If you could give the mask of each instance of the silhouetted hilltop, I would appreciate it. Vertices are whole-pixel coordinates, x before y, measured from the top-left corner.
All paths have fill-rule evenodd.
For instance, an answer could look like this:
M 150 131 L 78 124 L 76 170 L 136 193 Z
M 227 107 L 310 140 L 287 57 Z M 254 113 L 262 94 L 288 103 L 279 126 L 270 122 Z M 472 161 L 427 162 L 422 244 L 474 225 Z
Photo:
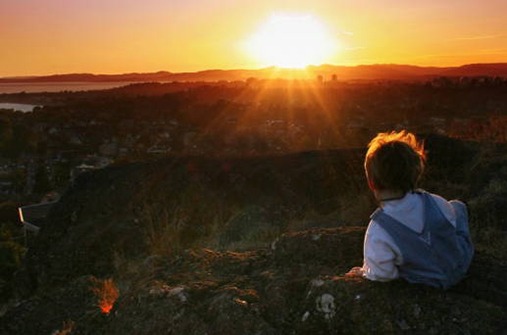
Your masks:
M 441 73 L 441 75 L 446 76 L 494 76 L 507 77 L 507 63 L 493 63 L 491 64 L 471 64 L 465 65 L 455 68 L 451 68 L 446 70 Z
M 424 80 L 431 78 L 445 76 L 457 77 L 466 76 L 490 76 L 507 77 L 507 63 L 498 63 L 496 64 L 472 64 L 455 67 L 427 67 L 407 65 L 387 64 L 382 64 L 351 66 L 336 66 L 332 65 L 310 66 L 302 70 L 277 68 L 273 67 L 253 70 L 236 69 L 232 70 L 209 70 L 194 72 L 173 73 L 165 71 L 161 71 L 154 73 L 134 73 L 105 75 L 107 74 L 64 74 L 45 76 L 13 77 L 0 78 L 0 83 L 29 83 L 52 82 L 161 82 L 184 81 L 230 81 L 245 80 L 249 78 L 266 79 L 286 78 L 291 79 L 314 79 L 318 76 L 324 76 L 328 80 L 335 75 L 338 80 Z
M 0 82 L 7 83 L 29 83 L 52 82 L 120 82 L 157 81 L 165 81 L 167 77 L 171 75 L 171 73 L 166 71 L 161 71 L 153 73 L 138 73 L 116 74 L 99 74 L 83 73 L 63 74 L 44 76 L 11 77 L 0 78 Z
M 386 64 L 377 64 L 373 65 L 343 66 L 325 66 L 313 68 L 313 71 L 317 73 L 321 72 L 328 77 L 334 74 L 341 80 L 377 80 L 381 79 L 388 80 L 412 80 L 420 78 L 429 79 L 427 78 L 439 76 L 441 72 L 445 68 L 431 67 L 424 67 L 408 65 Z

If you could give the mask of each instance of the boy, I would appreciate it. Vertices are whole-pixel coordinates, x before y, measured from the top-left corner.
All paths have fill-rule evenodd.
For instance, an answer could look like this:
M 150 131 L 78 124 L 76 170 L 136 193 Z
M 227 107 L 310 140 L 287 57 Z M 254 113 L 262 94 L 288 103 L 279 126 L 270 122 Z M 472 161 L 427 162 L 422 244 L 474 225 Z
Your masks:
M 388 133 L 379 133 L 369 144 L 364 164 L 368 184 L 380 206 L 371 216 L 371 220 L 366 232 L 364 244 L 364 266 L 351 269 L 347 275 L 352 276 L 362 276 L 368 279 L 378 281 L 387 281 L 400 278 L 412 283 L 418 283 L 445 289 L 455 284 L 463 278 L 469 267 L 473 254 L 473 247 L 469 235 L 467 209 L 464 203 L 457 200 L 448 201 L 441 197 L 415 188 L 418 180 L 424 169 L 425 157 L 423 146 L 412 133 L 403 131 Z

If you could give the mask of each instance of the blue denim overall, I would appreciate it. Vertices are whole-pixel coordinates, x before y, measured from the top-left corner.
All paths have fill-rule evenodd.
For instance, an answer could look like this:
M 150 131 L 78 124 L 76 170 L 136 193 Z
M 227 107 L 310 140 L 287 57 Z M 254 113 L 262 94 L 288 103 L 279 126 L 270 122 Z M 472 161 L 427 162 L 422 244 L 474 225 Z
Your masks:
M 468 225 L 468 217 L 466 205 L 462 201 L 454 200 L 449 202 L 453 207 L 456 213 L 456 228 L 447 220 L 430 194 L 423 191 L 416 191 L 422 196 L 424 208 L 424 221 L 423 230 L 419 233 L 406 226 L 387 214 L 380 208 L 371 215 L 371 219 L 378 223 L 392 238 L 400 250 L 402 257 L 402 263 L 398 268 L 400 277 L 412 283 L 418 283 L 445 289 L 459 282 L 465 275 L 470 265 L 474 251 L 470 236 Z

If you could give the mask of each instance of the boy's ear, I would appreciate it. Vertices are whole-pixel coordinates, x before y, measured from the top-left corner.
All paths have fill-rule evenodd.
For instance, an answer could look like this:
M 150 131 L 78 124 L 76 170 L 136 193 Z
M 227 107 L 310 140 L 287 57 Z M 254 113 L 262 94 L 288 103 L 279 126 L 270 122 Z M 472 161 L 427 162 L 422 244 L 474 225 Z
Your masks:
M 376 185 L 375 185 L 374 181 L 368 178 L 367 179 L 368 185 L 370 189 L 371 190 L 373 191 L 377 189 Z

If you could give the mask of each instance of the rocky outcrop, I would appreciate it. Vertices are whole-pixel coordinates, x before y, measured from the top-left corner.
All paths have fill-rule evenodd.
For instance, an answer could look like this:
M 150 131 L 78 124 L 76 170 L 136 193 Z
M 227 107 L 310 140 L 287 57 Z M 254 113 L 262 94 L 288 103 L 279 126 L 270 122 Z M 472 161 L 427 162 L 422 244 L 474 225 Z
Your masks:
M 495 269 L 484 266 L 493 263 L 479 255 L 468 278 L 455 288 L 445 291 L 400 282 L 380 283 L 343 276 L 347 270 L 361 261 L 361 243 L 365 228 L 350 228 L 316 229 L 283 235 L 270 249 L 245 252 L 220 252 L 208 249 L 189 250 L 172 259 L 160 258 L 147 259 L 131 272 L 131 276 L 115 276 L 114 281 L 120 294 L 109 314 L 101 314 L 99 286 L 105 281 L 91 276 L 82 276 L 58 288 L 23 302 L 4 316 L 1 330 L 7 333 L 40 334 L 71 329 L 73 334 L 252 334 L 320 334 L 351 333 L 360 334 L 383 333 L 459 334 L 468 333 L 495 334 L 505 328 L 507 288 L 501 281 L 507 274 L 507 268 L 495 264 Z
M 107 168 L 81 176 L 54 208 L 27 256 L 24 270 L 16 274 L 17 300 L 8 305 L 0 321 L 0 333 L 45 334 L 337 334 L 405 333 L 436 334 L 496 334 L 506 329 L 507 267 L 505 260 L 505 225 L 501 218 L 503 195 L 507 196 L 507 188 L 496 182 L 507 176 L 507 159 L 499 148 L 482 149 L 477 145 L 441 138 L 427 137 L 430 167 L 421 186 L 434 192 L 470 200 L 472 233 L 478 251 L 467 278 L 456 287 L 443 291 L 396 281 L 388 283 L 378 283 L 343 275 L 352 267 L 361 264 L 365 224 L 374 205 L 365 184 L 361 166 L 363 150 L 306 153 L 280 157 L 233 159 L 183 157 Z

